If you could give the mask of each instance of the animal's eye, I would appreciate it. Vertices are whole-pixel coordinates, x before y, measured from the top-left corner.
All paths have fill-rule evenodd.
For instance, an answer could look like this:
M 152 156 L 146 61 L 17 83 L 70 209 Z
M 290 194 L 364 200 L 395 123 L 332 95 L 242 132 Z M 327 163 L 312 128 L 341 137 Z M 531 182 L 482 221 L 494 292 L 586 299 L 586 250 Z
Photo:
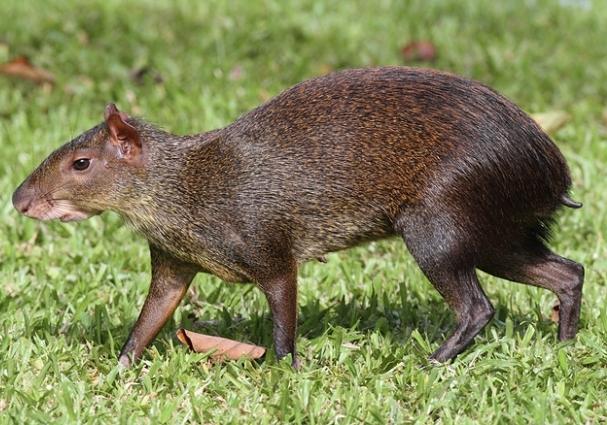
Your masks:
M 82 171 L 87 169 L 88 168 L 90 164 L 90 160 L 86 158 L 82 158 L 75 160 L 73 163 L 73 168 L 78 171 Z

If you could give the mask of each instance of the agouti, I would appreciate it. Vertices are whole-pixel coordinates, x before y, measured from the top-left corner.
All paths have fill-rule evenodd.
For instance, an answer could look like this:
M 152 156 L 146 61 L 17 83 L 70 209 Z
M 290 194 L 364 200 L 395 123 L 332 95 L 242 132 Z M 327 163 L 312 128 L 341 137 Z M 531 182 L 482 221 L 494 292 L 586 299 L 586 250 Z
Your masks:
M 442 72 L 414 68 L 392 67 L 343 71 L 301 82 L 222 129 L 190 136 L 175 136 L 119 111 L 113 103 L 106 107 L 105 121 L 53 152 L 13 194 L 13 204 L 22 214 L 38 219 L 80 220 L 109 209 L 116 212 L 149 240 L 152 268 L 151 287 L 139 317 L 119 357 L 124 366 L 140 356 L 178 306 L 196 272 L 211 273 L 228 282 L 254 282 L 266 295 L 273 317 L 273 338 L 278 359 L 291 353 L 294 366 L 298 365 L 295 348 L 297 313 L 297 268 L 302 262 L 362 243 L 395 235 L 402 237 L 422 271 L 456 313 L 456 331 L 431 355 L 433 360 L 446 361 L 463 351 L 495 313 L 477 278 L 476 268 L 502 278 L 550 289 L 560 301 L 559 339 L 574 338 L 580 311 L 584 271 L 581 265 L 551 252 L 545 245 L 554 212 L 562 205 L 574 208 L 582 206 L 567 197 L 571 182 L 566 162 L 556 146 L 537 124 L 513 103 L 482 84 Z

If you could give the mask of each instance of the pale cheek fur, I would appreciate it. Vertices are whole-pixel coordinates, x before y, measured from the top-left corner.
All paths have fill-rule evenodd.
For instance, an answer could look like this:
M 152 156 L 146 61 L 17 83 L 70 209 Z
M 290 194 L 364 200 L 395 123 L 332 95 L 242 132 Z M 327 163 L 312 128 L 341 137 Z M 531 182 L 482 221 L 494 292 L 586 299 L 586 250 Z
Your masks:
M 85 219 L 89 217 L 90 215 L 80 210 L 70 202 L 61 200 L 62 201 L 41 201 L 32 207 L 27 214 L 29 217 L 45 221 L 56 219 L 62 219 L 62 221 L 72 221 Z

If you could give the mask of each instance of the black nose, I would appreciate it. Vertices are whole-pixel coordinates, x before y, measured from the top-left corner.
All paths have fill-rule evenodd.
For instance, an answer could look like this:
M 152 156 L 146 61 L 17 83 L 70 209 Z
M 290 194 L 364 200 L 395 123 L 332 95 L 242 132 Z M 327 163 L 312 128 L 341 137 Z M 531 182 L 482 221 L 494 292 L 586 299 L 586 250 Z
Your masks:
M 27 213 L 31 205 L 33 198 L 21 187 L 19 187 L 14 193 L 12 197 L 12 202 L 16 210 L 23 214 Z

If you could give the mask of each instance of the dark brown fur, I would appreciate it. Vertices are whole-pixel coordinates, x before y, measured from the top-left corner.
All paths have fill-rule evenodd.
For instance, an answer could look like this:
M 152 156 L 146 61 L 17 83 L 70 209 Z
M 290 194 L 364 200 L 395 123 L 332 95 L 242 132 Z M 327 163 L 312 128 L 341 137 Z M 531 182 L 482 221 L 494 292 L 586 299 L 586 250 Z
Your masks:
M 565 160 L 547 135 L 513 103 L 479 83 L 440 72 L 407 68 L 381 68 L 340 72 L 300 83 L 222 129 L 186 137 L 171 135 L 109 107 L 105 121 L 51 155 L 14 194 L 15 207 L 36 218 L 56 217 L 57 202 L 43 192 L 51 192 L 68 201 L 63 219 L 78 219 L 107 209 L 117 211 L 150 241 L 153 273 L 151 289 L 139 319 L 121 353 L 121 362 L 129 364 L 129 354 L 138 357 L 175 309 L 196 272 L 210 272 L 227 281 L 254 282 L 266 293 L 274 320 L 274 340 L 278 356 L 295 355 L 297 268 L 302 262 L 367 241 L 400 234 L 425 274 L 457 314 L 457 331 L 432 355 L 441 362 L 460 353 L 492 317 L 493 308 L 478 283 L 475 268 L 505 278 L 544 287 L 556 293 L 561 303 L 560 339 L 573 338 L 578 320 L 583 280 L 583 266 L 549 252 L 544 243 L 554 211 L 562 205 L 577 206 L 566 196 L 571 183 Z M 92 157 L 91 170 L 85 178 L 68 168 L 82 152 Z

